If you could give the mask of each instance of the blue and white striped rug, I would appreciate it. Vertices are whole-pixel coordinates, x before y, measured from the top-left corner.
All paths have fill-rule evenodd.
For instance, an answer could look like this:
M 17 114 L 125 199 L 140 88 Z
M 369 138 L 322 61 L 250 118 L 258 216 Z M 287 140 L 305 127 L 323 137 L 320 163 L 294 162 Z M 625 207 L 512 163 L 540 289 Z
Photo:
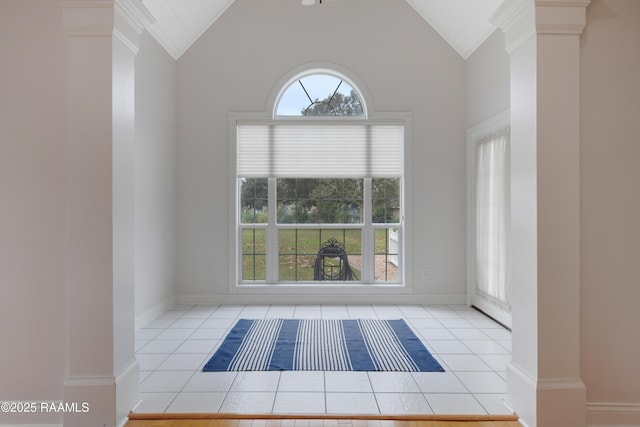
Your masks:
M 268 319 L 254 320 L 242 319 L 237 322 L 214 355 L 204 367 L 203 371 L 272 371 L 276 370 L 369 371 L 398 371 L 411 372 L 444 370 L 403 320 L 383 320 L 369 319 L 347 320 L 307 319 Z

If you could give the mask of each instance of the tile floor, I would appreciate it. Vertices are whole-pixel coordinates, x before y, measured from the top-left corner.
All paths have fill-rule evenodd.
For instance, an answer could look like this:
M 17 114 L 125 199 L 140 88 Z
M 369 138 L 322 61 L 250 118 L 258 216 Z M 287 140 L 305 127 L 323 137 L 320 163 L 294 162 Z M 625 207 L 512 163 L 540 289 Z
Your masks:
M 136 350 L 140 365 L 140 396 L 142 401 L 135 411 L 140 413 L 221 412 L 231 413 L 382 414 L 505 414 L 510 413 L 503 402 L 506 391 L 506 367 L 511 357 L 511 335 L 509 331 L 474 309 L 465 306 L 429 305 L 339 305 L 191 306 L 179 305 L 168 311 L 136 332 Z M 404 318 L 444 368 L 445 372 L 408 373 L 404 372 L 324 372 L 320 371 L 248 372 L 202 372 L 202 368 L 238 318 L 275 318 Z

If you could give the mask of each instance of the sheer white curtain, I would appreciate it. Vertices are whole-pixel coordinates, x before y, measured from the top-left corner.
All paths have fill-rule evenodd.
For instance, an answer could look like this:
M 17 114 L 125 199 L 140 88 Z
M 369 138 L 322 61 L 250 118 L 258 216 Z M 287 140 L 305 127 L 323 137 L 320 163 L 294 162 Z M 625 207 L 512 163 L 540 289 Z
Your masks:
M 483 140 L 477 144 L 476 159 L 476 275 L 478 293 L 506 307 L 509 306 L 509 291 L 507 285 L 507 250 L 508 240 L 507 232 L 508 210 L 508 163 L 507 156 L 509 131 L 506 130 Z

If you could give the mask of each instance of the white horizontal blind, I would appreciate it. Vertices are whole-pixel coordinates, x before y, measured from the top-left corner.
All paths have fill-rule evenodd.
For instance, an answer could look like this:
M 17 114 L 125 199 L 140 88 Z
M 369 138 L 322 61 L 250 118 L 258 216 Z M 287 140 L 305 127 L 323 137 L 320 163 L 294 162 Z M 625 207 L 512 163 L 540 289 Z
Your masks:
M 286 177 L 293 178 L 350 177 L 401 177 L 403 153 L 404 127 L 398 124 L 305 124 L 239 124 L 237 128 L 237 175 L 241 177 Z

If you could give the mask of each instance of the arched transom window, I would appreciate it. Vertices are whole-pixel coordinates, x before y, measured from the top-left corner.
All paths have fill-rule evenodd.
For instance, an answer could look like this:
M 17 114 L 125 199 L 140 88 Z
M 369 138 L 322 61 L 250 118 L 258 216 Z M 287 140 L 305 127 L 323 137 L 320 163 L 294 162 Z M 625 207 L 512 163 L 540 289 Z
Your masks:
M 276 116 L 283 117 L 306 116 L 340 116 L 365 117 L 365 108 L 362 98 L 356 89 L 342 77 L 324 72 L 318 72 L 296 78 L 284 89 L 277 103 Z

